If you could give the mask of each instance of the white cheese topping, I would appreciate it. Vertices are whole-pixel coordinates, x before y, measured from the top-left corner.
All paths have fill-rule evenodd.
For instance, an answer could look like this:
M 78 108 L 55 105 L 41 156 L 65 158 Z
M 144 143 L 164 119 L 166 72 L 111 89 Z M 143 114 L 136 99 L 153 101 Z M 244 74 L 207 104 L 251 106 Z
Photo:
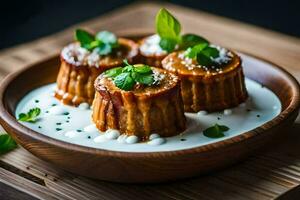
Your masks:
M 157 85 L 160 84 L 161 81 L 165 78 L 165 74 L 160 73 L 157 71 L 153 70 L 153 78 L 154 80 L 153 85 Z
M 96 49 L 92 50 L 94 51 L 89 51 L 86 49 L 81 47 L 79 43 L 72 43 L 63 48 L 63 49 L 61 53 L 62 56 L 66 61 L 67 62 L 76 66 L 85 65 L 99 67 L 99 62 L 101 58 L 102 57 L 98 54 Z
M 213 58 L 214 61 L 219 64 L 223 64 L 229 62 L 232 58 L 233 56 L 231 52 L 224 48 L 216 45 L 211 45 L 209 46 L 217 48 L 219 52 L 219 56 L 217 58 Z
M 89 51 L 81 47 L 80 46 L 78 43 L 72 43 L 65 47 L 64 47 L 61 53 L 62 57 L 69 63 L 77 66 L 81 65 L 85 65 L 86 63 L 86 59 L 89 54 L 90 54 Z
M 163 55 L 168 53 L 159 46 L 160 39 L 159 35 L 155 34 L 155 35 L 150 36 L 145 39 L 143 43 L 142 45 L 141 43 L 140 50 L 141 52 L 146 55 Z

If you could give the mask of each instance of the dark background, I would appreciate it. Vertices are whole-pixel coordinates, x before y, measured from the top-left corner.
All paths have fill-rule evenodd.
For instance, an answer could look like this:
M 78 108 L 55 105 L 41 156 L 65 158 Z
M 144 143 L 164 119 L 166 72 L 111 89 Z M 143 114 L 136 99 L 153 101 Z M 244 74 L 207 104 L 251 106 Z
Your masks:
M 102 14 L 108 11 L 135 1 L 133 0 L 82 0 L 78 1 L 64 0 L 25 0 L 23 1 L 11 0 L 1 1 L 0 8 L 0 49 L 24 42 L 59 31 L 71 25 L 79 22 Z M 273 1 L 269 0 L 253 0 L 249 1 L 245 0 L 170 0 L 169 2 L 206 11 L 260 26 L 277 31 L 298 37 L 300 36 L 300 0 Z

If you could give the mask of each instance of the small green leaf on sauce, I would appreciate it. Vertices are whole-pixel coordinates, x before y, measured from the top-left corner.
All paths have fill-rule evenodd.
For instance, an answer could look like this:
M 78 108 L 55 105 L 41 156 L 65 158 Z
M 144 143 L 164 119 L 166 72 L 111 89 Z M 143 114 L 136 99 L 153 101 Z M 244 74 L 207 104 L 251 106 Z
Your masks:
M 20 113 L 18 117 L 19 122 L 20 121 L 34 123 L 37 121 L 39 114 L 40 116 L 41 109 L 37 107 L 35 108 L 30 109 L 27 113 Z
M 208 128 L 203 131 L 204 136 L 211 138 L 220 138 L 225 136 L 224 132 L 225 132 L 229 130 L 229 127 L 228 127 L 224 125 L 215 124 L 215 125 Z

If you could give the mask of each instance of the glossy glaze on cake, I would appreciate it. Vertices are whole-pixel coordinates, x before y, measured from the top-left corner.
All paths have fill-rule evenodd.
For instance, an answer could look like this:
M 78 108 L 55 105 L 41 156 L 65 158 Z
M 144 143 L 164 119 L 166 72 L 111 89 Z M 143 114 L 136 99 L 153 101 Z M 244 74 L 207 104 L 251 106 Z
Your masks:
M 184 115 L 183 104 L 180 92 L 180 81 L 178 77 L 164 70 L 156 68 L 152 68 L 154 74 L 155 84 L 150 86 L 146 86 L 138 84 L 137 83 L 131 91 L 124 91 L 115 86 L 112 80 L 103 74 L 99 76 L 95 82 L 95 86 L 96 92 L 93 104 L 93 111 L 92 118 L 97 127 L 100 131 L 104 131 L 108 129 L 116 129 L 127 135 L 135 135 L 146 141 L 151 133 L 156 133 L 163 137 L 173 136 L 178 134 L 185 130 L 186 126 L 186 120 Z
M 239 56 L 232 52 L 220 47 L 217 47 L 220 53 L 219 57 L 214 60 L 220 65 L 216 66 L 202 66 L 194 59 L 187 58 L 184 51 L 176 52 L 172 53 L 162 61 L 163 68 L 177 74 L 181 80 L 181 88 L 184 105 L 185 112 L 197 112 L 203 110 L 209 111 L 209 112 L 222 110 L 236 106 L 246 100 L 247 96 L 247 92 L 245 87 L 244 76 L 242 68 L 242 62 Z
M 97 76 L 107 69 L 122 65 L 124 59 L 127 59 L 130 63 L 137 56 L 138 52 L 138 45 L 131 40 L 123 38 L 119 38 L 118 41 L 120 47 L 114 50 L 111 54 L 105 55 L 100 55 L 95 51 L 89 51 L 81 47 L 79 43 L 72 43 L 67 46 L 62 50 L 61 55 L 61 65 L 57 79 L 57 88 L 55 92 L 55 97 L 62 101 L 65 104 L 78 106 L 81 103 L 85 102 L 91 104 L 94 98 L 94 82 Z

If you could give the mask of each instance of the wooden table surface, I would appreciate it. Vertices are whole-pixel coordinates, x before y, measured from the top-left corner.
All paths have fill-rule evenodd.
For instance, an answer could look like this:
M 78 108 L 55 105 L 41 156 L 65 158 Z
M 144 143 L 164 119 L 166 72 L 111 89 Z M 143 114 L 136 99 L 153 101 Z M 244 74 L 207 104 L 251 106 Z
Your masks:
M 286 139 L 276 147 L 264 147 L 262 151 L 242 162 L 226 169 L 203 176 L 170 183 L 138 185 L 119 184 L 93 180 L 66 172 L 33 156 L 21 147 L 0 157 L 0 199 L 32 199 L 33 197 L 43 199 L 177 199 L 191 200 L 196 199 L 292 199 L 300 195 L 300 122 L 299 117 L 296 123 L 286 131 Z M 300 39 L 292 37 L 214 15 L 168 4 L 162 5 L 171 10 L 179 19 L 183 26 L 185 32 L 193 32 L 203 35 L 213 42 L 228 47 L 264 58 L 282 66 L 300 80 Z M 11 48 L 0 51 L 0 80 L 9 73 L 28 65 L 42 60 L 58 53 L 62 47 L 72 40 L 74 27 L 81 27 L 88 28 L 94 31 L 106 29 L 119 34 L 125 34 L 133 30 L 137 33 L 148 33 L 154 31 L 154 16 L 162 4 L 155 3 L 139 2 L 119 9 L 102 16 L 66 29 L 62 32 Z

